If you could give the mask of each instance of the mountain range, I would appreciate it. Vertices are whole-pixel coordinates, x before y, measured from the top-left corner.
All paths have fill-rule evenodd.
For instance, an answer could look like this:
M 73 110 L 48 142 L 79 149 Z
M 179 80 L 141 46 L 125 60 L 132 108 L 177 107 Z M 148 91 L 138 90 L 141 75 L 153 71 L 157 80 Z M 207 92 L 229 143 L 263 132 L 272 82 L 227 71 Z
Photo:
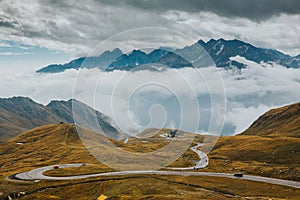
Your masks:
M 62 101 L 52 100 L 49 104 L 45 106 L 41 104 L 35 102 L 27 97 L 14 97 L 12 98 L 4 98 L 0 99 L 0 140 L 7 140 L 25 131 L 33 128 L 39 126 L 56 123 L 69 123 L 74 124 L 74 117 L 76 122 L 80 122 L 80 126 L 88 127 L 93 129 L 93 124 L 92 124 L 95 120 L 93 116 L 96 115 L 96 119 L 104 133 L 108 135 L 113 138 L 118 139 L 122 136 L 120 132 L 110 124 L 110 118 L 100 112 L 96 111 L 92 108 L 81 102 L 74 99 L 71 99 L 67 101 Z M 73 116 L 73 111 L 75 108 L 75 115 L 77 116 Z
M 214 65 L 225 68 L 232 67 L 242 68 L 246 67 L 245 64 L 232 60 L 230 58 L 237 56 L 243 57 L 251 61 L 258 63 L 264 62 L 267 63 L 277 63 L 288 68 L 300 68 L 300 54 L 294 57 L 273 49 L 268 49 L 256 47 L 248 43 L 238 40 L 225 40 L 221 38 L 217 40 L 212 39 L 207 42 L 200 40 L 196 43 L 190 46 L 187 46 L 181 49 L 177 49 L 173 50 L 168 48 L 162 48 L 156 49 L 149 53 L 148 54 L 140 50 L 134 50 L 128 54 L 124 54 L 121 50 L 117 48 L 111 51 L 107 50 L 99 56 L 87 57 L 81 57 L 64 64 L 52 64 L 37 70 L 37 73 L 57 73 L 62 72 L 68 69 L 91 68 L 99 68 L 106 71 L 121 70 L 135 70 L 146 65 L 155 64 L 170 68 L 195 67 L 205 67 Z

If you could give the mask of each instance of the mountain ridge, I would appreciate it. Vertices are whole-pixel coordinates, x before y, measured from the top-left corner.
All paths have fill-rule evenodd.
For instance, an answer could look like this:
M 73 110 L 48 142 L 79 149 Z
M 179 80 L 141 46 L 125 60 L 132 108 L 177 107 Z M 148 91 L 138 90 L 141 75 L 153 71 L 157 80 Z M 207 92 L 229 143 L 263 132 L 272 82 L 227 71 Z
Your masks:
M 264 62 L 272 62 L 277 63 L 289 68 L 299 68 L 299 63 L 292 63 L 297 57 L 292 57 L 277 50 L 255 47 L 254 45 L 236 39 L 232 40 L 226 40 L 222 39 L 216 40 L 212 39 L 205 43 L 203 41 L 199 43 L 210 55 L 219 67 L 226 67 L 230 62 L 230 57 L 239 56 L 246 58 L 248 60 L 253 61 L 257 63 Z
M 68 69 L 78 69 L 82 67 L 83 68 L 94 68 L 98 67 L 104 69 L 112 62 L 117 58 L 124 54 L 123 53 L 120 49 L 117 48 L 111 51 L 107 50 L 100 55 L 99 56 L 85 57 L 81 57 L 64 64 L 52 64 L 40 69 L 35 72 L 40 73 L 57 73 L 62 72 Z
M 96 116 L 97 120 L 98 121 L 94 123 L 99 123 L 103 131 L 110 136 L 117 139 L 122 136 L 118 130 L 111 125 L 109 117 L 98 111 L 96 111 L 92 108 L 81 102 L 74 99 L 71 99 L 67 101 L 63 101 L 53 100 L 49 104 L 45 106 L 41 104 L 35 102 L 31 99 L 27 97 L 13 97 L 11 98 L 0 98 L 0 140 L 7 140 L 16 136 L 23 132 L 39 126 L 50 124 L 64 123 L 68 123 L 72 124 L 76 122 L 80 122 L 82 126 L 92 127 L 92 124 L 91 124 L 93 116 Z M 74 121 L 73 115 L 73 111 L 74 107 L 76 110 L 76 121 Z M 77 116 L 78 112 L 85 113 Z
M 136 49 L 128 54 L 124 54 L 121 50 L 117 48 L 112 51 L 106 51 L 99 56 L 89 57 L 83 57 L 76 59 L 64 64 L 52 64 L 35 71 L 38 73 L 57 73 L 62 72 L 68 69 L 91 68 L 98 68 L 109 71 L 118 70 L 131 70 L 138 66 L 155 63 L 165 65 L 165 67 L 174 68 L 190 67 L 194 66 L 199 67 L 203 67 L 215 64 L 217 67 L 226 68 L 234 67 L 241 68 L 247 67 L 245 64 L 230 60 L 231 57 L 240 56 L 245 58 L 248 60 L 258 63 L 264 62 L 280 64 L 288 68 L 300 68 L 300 54 L 294 57 L 283 53 L 277 50 L 257 47 L 249 43 L 237 39 L 227 40 L 221 38 L 217 40 L 212 39 L 207 42 L 200 39 L 194 44 L 190 46 L 187 46 L 181 49 L 172 50 L 160 49 L 155 49 L 151 52 L 147 54 L 140 50 Z M 187 61 L 187 59 L 191 55 L 195 52 L 195 45 L 201 46 L 203 49 L 199 51 L 202 57 L 205 58 L 205 55 L 209 55 L 213 62 L 207 62 L 207 60 L 200 64 Z

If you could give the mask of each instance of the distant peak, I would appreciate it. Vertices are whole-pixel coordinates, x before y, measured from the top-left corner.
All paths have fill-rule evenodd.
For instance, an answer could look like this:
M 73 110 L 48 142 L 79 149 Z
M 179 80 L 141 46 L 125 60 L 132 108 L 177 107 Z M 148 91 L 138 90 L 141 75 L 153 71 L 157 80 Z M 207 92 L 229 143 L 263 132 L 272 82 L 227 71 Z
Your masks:
M 78 102 L 78 101 L 74 99 L 71 99 L 67 100 L 52 100 L 46 105 L 47 107 L 50 106 L 60 104 L 69 104 L 73 102 L 73 101 L 76 102 L 74 101 Z
M 100 56 L 106 55 L 109 54 L 120 54 L 120 55 L 124 53 L 118 48 L 116 48 L 112 50 L 107 50 L 103 52 Z
M 243 41 L 238 39 L 234 39 L 232 40 L 228 40 L 230 41 L 242 43 L 246 43 Z
M 223 42 L 237 42 L 246 43 L 242 41 L 237 39 L 227 40 L 223 38 L 215 39 L 211 38 L 213 39 L 211 39 L 206 43 L 210 43 Z
M 146 53 L 142 51 L 137 49 L 135 49 L 130 53 L 134 53 L 133 54 L 135 53 L 144 54 Z
M 28 101 L 33 102 L 33 100 L 28 97 L 20 96 L 13 96 L 15 97 L 3 98 L 5 100 L 22 101 L 27 101 L 30 102 Z
M 156 49 L 150 52 L 150 53 L 147 55 L 152 54 L 156 52 L 170 52 L 173 50 L 164 48 L 159 48 L 157 49 Z
M 172 52 L 175 50 L 173 48 L 169 47 L 160 47 L 157 49 L 164 51 Z
M 212 39 L 211 39 L 206 43 L 208 44 L 210 43 L 214 43 L 218 40 Z
M 68 100 L 53 100 L 49 103 L 54 102 L 70 102 L 74 101 L 78 102 L 79 101 L 73 98 L 72 98 Z
M 205 45 L 207 43 L 201 39 L 196 42 L 201 45 Z
M 119 48 L 116 48 L 114 49 L 110 52 L 119 53 L 123 54 L 123 53 Z
M 81 102 L 73 98 L 70 99 L 66 102 Z

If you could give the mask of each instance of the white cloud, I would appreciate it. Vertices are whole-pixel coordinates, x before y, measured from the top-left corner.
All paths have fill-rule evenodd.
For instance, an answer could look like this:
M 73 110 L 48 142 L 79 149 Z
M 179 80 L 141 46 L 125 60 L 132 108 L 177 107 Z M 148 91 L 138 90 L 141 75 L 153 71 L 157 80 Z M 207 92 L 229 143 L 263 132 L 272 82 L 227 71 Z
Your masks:
M 298 55 L 300 52 L 300 37 L 298 33 L 300 30 L 300 26 L 295 26 L 300 20 L 300 15 L 288 15 L 284 14 L 273 16 L 272 18 L 258 22 L 243 18 L 228 18 L 219 16 L 208 12 L 194 13 L 193 14 L 184 12 L 170 11 L 162 15 L 170 21 L 170 25 L 179 31 L 190 33 L 192 37 L 200 38 L 206 40 L 213 38 L 238 39 L 252 44 L 259 47 L 266 48 L 276 49 L 292 55 Z
M 226 117 L 226 123 L 235 125 L 235 131 L 236 133 L 240 133 L 247 129 L 262 113 L 264 113 L 270 109 L 270 105 L 263 105 L 259 104 L 256 106 L 245 107 L 242 103 L 238 103 L 232 102 L 232 107 L 229 111 Z
M 29 52 L 0 52 L 0 55 L 5 56 L 14 56 L 25 55 L 32 54 Z
M 300 69 L 288 69 L 279 65 L 270 66 L 252 63 L 247 68 L 240 71 L 236 71 L 213 68 L 204 68 L 199 70 L 205 78 L 199 77 L 195 69 L 189 68 L 160 72 L 141 71 L 135 72 L 116 71 L 102 73 L 99 69 L 81 70 L 78 77 L 76 70 L 68 70 L 63 73 L 42 75 L 32 74 L 16 74 L 9 76 L 2 73 L 0 77 L 1 91 L 0 96 L 5 97 L 19 95 L 28 96 L 41 103 L 46 104 L 52 99 L 70 99 L 73 94 L 74 83 L 78 84 L 75 89 L 74 97 L 109 115 L 123 129 L 131 131 L 152 126 L 160 127 L 165 120 L 165 126 L 179 127 L 179 121 L 184 130 L 193 130 L 198 117 L 200 117 L 200 126 L 198 131 L 207 132 L 213 111 L 216 115 L 221 109 L 217 106 L 222 106 L 222 91 L 216 83 L 218 76 L 222 77 L 227 98 L 226 103 L 227 112 L 223 134 L 230 134 L 237 133 L 245 129 L 260 115 L 271 108 L 299 101 L 300 97 L 299 89 L 300 85 Z M 218 120 L 212 121 L 212 130 L 222 124 L 222 115 L 220 114 Z M 211 100 L 212 95 L 218 100 L 215 109 L 211 110 Z M 200 103 L 200 112 L 197 108 L 195 100 Z M 160 120 L 155 120 L 158 115 Z

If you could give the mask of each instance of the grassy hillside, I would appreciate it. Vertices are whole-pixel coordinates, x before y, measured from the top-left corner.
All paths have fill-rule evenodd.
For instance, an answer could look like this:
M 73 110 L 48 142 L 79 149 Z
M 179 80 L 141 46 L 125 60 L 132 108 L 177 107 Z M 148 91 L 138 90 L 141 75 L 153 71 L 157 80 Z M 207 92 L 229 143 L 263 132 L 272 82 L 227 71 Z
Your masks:
M 241 171 L 245 173 L 295 180 L 300 181 L 300 103 L 294 104 L 271 110 L 261 116 L 245 131 L 239 135 L 235 136 L 221 137 L 210 154 L 210 164 L 206 170 L 229 172 Z
M 191 177 L 170 176 L 148 175 L 130 175 L 118 177 L 91 178 L 89 179 L 65 181 L 48 181 L 30 182 L 10 181 L 6 180 L 6 176 L 16 173 L 25 171 L 42 166 L 63 163 L 92 163 L 79 168 L 62 169 L 54 170 L 47 172 L 48 175 L 63 176 L 96 173 L 108 171 L 114 170 L 98 162 L 83 146 L 73 125 L 63 124 L 55 124 L 35 128 L 18 136 L 11 140 L 0 145 L 0 199 L 6 199 L 7 195 L 14 196 L 25 191 L 26 195 L 20 199 L 97 199 L 101 194 L 110 197 L 107 199 L 216 199 L 232 199 L 264 197 L 296 199 L 296 197 L 300 195 L 300 191 L 290 188 L 241 180 L 228 180 L 223 178 Z M 161 139 L 159 135 L 167 131 L 163 129 L 158 131 L 149 138 L 130 138 L 127 144 L 112 140 L 116 145 L 130 151 L 147 152 L 155 150 L 169 143 Z M 192 166 L 191 160 L 197 160 L 197 156 L 192 151 L 188 151 L 172 165 L 173 166 Z M 203 136 L 197 136 L 194 142 L 202 142 Z M 93 135 L 93 131 L 88 132 Z
M 69 124 L 53 124 L 51 125 L 41 126 L 26 132 L 12 139 L 7 142 L 3 142 L 0 146 L 0 172 L 3 173 L 7 172 L 11 173 L 11 171 L 16 172 L 23 171 L 41 166 L 63 163 L 88 163 L 101 164 L 92 156 L 91 156 L 87 149 L 92 148 L 97 148 L 102 151 L 106 148 L 99 142 L 103 136 L 87 129 L 83 129 L 85 139 L 86 139 L 92 142 L 84 147 L 81 141 L 74 126 Z M 169 143 L 170 141 L 160 138 L 156 139 L 150 138 L 130 138 L 127 143 L 117 141 L 110 139 L 116 146 L 124 149 L 124 151 L 145 153 L 154 151 L 161 148 Z M 196 154 L 189 150 L 186 154 L 190 155 L 194 160 L 198 159 Z M 191 162 L 186 163 L 180 159 L 177 162 L 184 166 L 192 166 Z
M 242 135 L 275 135 L 273 136 L 280 135 L 295 137 L 300 137 L 300 103 L 294 103 L 296 104 L 289 105 L 279 108 L 270 110 L 258 118 L 247 130 L 242 133 Z
M 30 99 L 26 97 L 14 97 L 12 98 L 0 99 L 0 140 L 4 141 L 12 138 L 25 131 L 33 128 L 39 126 L 51 123 L 57 123 L 64 120 L 63 119 L 54 114 L 50 111 L 44 106 L 35 102 Z
M 247 136 L 240 135 L 236 136 L 221 137 L 213 150 L 209 155 L 210 163 L 206 171 L 216 171 L 233 173 L 238 172 L 242 172 L 246 174 L 251 174 L 277 178 L 287 179 L 300 181 L 300 138 L 284 137 Z
M 14 138 L 0 146 L 0 153 L 1 157 L 0 162 L 0 172 L 2 173 L 14 171 L 18 172 L 34 168 L 38 166 L 43 166 L 58 163 L 83 162 L 94 163 L 98 163 L 84 148 L 80 142 L 75 128 L 71 125 L 64 124 L 60 125 L 54 124 L 35 128 Z
M 105 152 L 105 146 L 96 143 L 104 137 L 88 129 L 83 129 L 85 139 L 90 140 L 89 145 L 83 146 L 74 126 L 67 124 L 53 124 L 36 128 L 26 132 L 6 142 L 0 143 L 0 199 L 6 199 L 7 195 L 12 196 L 24 191 L 26 195 L 20 199 L 96 199 L 102 195 L 108 196 L 108 199 L 244 199 L 299 199 L 300 193 L 299 189 L 236 179 L 229 180 L 225 178 L 148 175 L 133 175 L 84 179 L 67 181 L 48 181 L 30 182 L 10 181 L 6 180 L 6 176 L 36 168 L 42 166 L 67 163 L 88 163 L 92 164 L 77 168 L 59 169 L 46 172 L 46 174 L 54 176 L 64 176 L 105 172 L 115 170 L 103 164 L 89 154 L 87 149 L 94 148 Z M 208 167 L 199 171 L 226 172 L 231 173 L 242 172 L 246 174 L 256 175 L 300 181 L 300 142 L 298 126 L 298 103 L 268 112 L 262 116 L 244 133 L 236 136 L 221 137 L 209 155 L 210 163 Z M 146 153 L 160 149 L 169 144 L 170 140 L 163 139 L 160 135 L 168 133 L 169 129 L 149 129 L 140 134 L 140 138 L 130 138 L 127 143 L 109 139 L 112 143 L 126 151 Z M 175 167 L 192 166 L 194 161 L 198 160 L 197 155 L 189 149 L 187 152 L 169 166 Z M 203 141 L 204 137 L 197 135 L 191 146 Z M 190 137 L 190 133 L 184 133 L 185 137 Z M 286 120 L 283 124 L 281 120 Z

